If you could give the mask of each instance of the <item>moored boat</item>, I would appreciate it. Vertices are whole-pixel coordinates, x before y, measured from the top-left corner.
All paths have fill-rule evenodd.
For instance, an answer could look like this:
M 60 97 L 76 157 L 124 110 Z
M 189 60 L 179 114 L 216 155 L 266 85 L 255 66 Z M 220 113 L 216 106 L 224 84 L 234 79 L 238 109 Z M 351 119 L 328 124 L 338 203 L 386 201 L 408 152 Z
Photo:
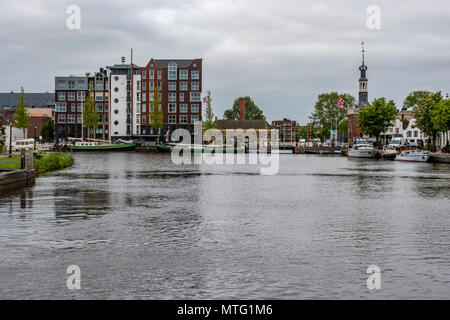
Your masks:
M 109 143 L 109 141 L 98 140 L 92 139 L 87 139 L 87 141 L 73 141 L 72 143 L 65 146 L 68 150 L 75 152 L 117 152 L 134 151 L 136 147 L 136 143 L 129 141 L 119 140 L 114 143 Z
M 200 145 L 192 144 L 170 143 L 168 144 L 157 144 L 158 151 L 163 152 L 169 152 L 173 151 L 180 152 L 180 151 L 187 152 L 207 152 L 211 153 L 220 152 L 224 153 L 231 152 L 245 152 L 245 146 L 240 147 L 236 147 L 227 145 Z
M 354 143 L 352 147 L 348 148 L 348 157 L 365 158 L 375 158 L 377 155 L 377 151 L 366 139 L 362 138 L 354 138 Z
M 409 146 L 411 147 L 406 147 L 402 149 L 395 159 L 397 161 L 401 161 L 420 162 L 426 162 L 428 161 L 430 156 L 429 152 L 422 150 L 420 150 L 415 147 Z

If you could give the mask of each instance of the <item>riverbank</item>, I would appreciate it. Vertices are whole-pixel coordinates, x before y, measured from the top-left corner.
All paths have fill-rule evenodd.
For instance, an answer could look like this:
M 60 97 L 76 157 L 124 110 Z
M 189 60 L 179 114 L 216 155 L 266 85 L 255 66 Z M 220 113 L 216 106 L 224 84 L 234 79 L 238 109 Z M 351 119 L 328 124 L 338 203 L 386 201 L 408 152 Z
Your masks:
M 35 156 L 34 163 L 34 167 L 37 174 L 58 170 L 64 169 L 73 165 L 74 159 L 71 153 L 40 153 Z

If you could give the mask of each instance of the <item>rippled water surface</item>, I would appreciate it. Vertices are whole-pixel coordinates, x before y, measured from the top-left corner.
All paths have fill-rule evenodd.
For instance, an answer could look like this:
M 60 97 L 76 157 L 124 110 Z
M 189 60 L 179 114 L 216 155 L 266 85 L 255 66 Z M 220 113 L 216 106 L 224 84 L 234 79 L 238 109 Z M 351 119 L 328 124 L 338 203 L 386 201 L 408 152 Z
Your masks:
M 312 155 L 280 155 L 280 173 L 274 176 L 259 176 L 259 168 L 251 165 L 232 166 L 176 165 L 171 163 L 169 155 L 128 153 L 124 154 L 75 154 L 76 162 L 72 168 L 39 177 L 34 187 L 0 194 L 0 298 L 125 299 L 193 299 L 236 298 L 240 299 L 363 298 L 450 298 L 450 166 L 446 165 L 350 159 L 345 157 L 323 157 Z M 368 290 L 366 286 L 366 268 L 373 263 L 382 269 L 381 290 Z M 68 290 L 66 286 L 66 267 L 76 263 L 81 269 L 81 290 Z

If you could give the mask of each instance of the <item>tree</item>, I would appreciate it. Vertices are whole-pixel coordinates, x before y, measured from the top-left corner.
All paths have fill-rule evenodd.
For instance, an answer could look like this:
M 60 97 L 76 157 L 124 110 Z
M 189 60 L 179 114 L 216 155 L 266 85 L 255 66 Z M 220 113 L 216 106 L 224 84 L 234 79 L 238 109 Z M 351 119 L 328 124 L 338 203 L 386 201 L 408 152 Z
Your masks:
M 30 123 L 30 116 L 27 110 L 27 105 L 25 101 L 24 100 L 24 90 L 22 86 L 21 88 L 21 92 L 19 96 L 19 101 L 17 107 L 16 112 L 14 116 L 15 120 L 14 125 L 17 128 L 21 128 L 23 131 L 23 135 L 25 139 L 26 136 L 26 129 L 29 127 Z
M 258 107 L 255 103 L 250 97 L 246 96 L 245 98 L 245 120 L 263 120 L 264 118 L 263 112 Z M 240 98 L 236 98 L 234 102 L 232 107 L 228 109 L 224 112 L 224 117 L 229 120 L 240 120 Z
M 434 145 L 436 138 L 437 134 L 439 131 L 436 127 L 433 118 L 433 114 L 435 114 L 437 106 L 442 100 L 442 96 L 441 92 L 438 92 L 431 94 L 427 97 L 424 97 L 417 100 L 417 105 L 413 108 L 413 113 L 416 120 L 416 127 L 417 127 L 426 134 L 428 135 L 428 147 L 430 150 L 434 150 Z
M 360 129 L 364 134 L 372 135 L 376 137 L 377 144 L 379 147 L 379 138 L 381 134 L 387 131 L 388 127 L 392 126 L 394 122 L 396 117 L 397 111 L 395 104 L 393 100 L 386 102 L 386 99 L 383 97 L 374 100 L 371 104 L 361 107 L 359 111 L 358 118 L 357 122 Z
M 205 116 L 206 120 L 204 123 L 205 130 L 206 129 L 210 129 L 215 127 L 214 115 L 212 110 L 211 101 L 212 101 L 211 97 L 211 93 L 208 89 L 207 93 L 206 102 Z
M 435 129 L 440 132 L 446 132 L 450 130 L 450 100 L 446 99 L 448 100 L 441 100 L 435 107 L 432 112 L 432 121 Z
M 95 105 L 93 97 L 92 98 L 93 93 L 93 89 L 92 85 L 89 85 L 89 89 L 88 93 L 83 110 L 83 122 L 84 126 L 88 129 L 88 136 L 91 136 L 91 131 L 93 135 L 94 134 L 99 122 L 100 118 L 100 117 L 95 107 Z
M 55 131 L 55 127 L 54 123 L 52 119 L 49 119 L 43 126 L 41 130 L 41 134 L 44 140 L 51 141 L 53 140 L 55 135 L 54 132 Z
M 325 93 L 319 94 L 315 106 L 314 111 L 310 118 L 311 123 L 316 127 L 320 127 L 320 131 L 319 135 L 322 140 L 329 138 L 330 134 L 331 126 L 336 127 L 336 124 L 340 123 L 347 118 L 347 112 L 348 108 L 355 104 L 356 100 L 352 95 L 346 93 L 342 94 L 338 94 L 337 92 L 333 92 L 329 93 Z M 344 105 L 338 109 L 339 96 L 343 99 Z
M 157 129 L 160 134 L 160 132 L 161 128 L 162 130 L 164 124 L 163 119 L 163 114 L 161 106 L 161 102 L 159 94 L 159 91 L 157 87 L 154 88 L 153 97 L 153 103 L 152 101 L 153 108 L 150 112 L 150 116 L 151 124 L 152 128 Z M 158 138 L 159 140 L 159 135 Z
M 403 103 L 403 108 L 409 109 L 407 108 L 413 108 L 417 106 L 417 103 L 419 99 L 430 97 L 433 93 L 428 91 L 422 90 L 417 90 L 419 91 L 414 91 L 409 94 L 405 99 Z
M 342 136 L 344 137 L 344 141 L 347 141 L 348 131 L 348 120 L 349 119 L 345 118 L 338 124 L 338 129 L 340 136 Z

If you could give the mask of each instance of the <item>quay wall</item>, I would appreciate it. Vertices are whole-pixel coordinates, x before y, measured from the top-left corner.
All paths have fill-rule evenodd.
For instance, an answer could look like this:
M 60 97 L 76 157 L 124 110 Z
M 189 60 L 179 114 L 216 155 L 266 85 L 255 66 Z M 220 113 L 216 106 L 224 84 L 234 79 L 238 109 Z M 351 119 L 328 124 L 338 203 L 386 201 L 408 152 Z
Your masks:
M 8 190 L 10 189 L 17 188 L 33 184 L 35 180 L 35 170 L 0 170 L 0 191 Z

